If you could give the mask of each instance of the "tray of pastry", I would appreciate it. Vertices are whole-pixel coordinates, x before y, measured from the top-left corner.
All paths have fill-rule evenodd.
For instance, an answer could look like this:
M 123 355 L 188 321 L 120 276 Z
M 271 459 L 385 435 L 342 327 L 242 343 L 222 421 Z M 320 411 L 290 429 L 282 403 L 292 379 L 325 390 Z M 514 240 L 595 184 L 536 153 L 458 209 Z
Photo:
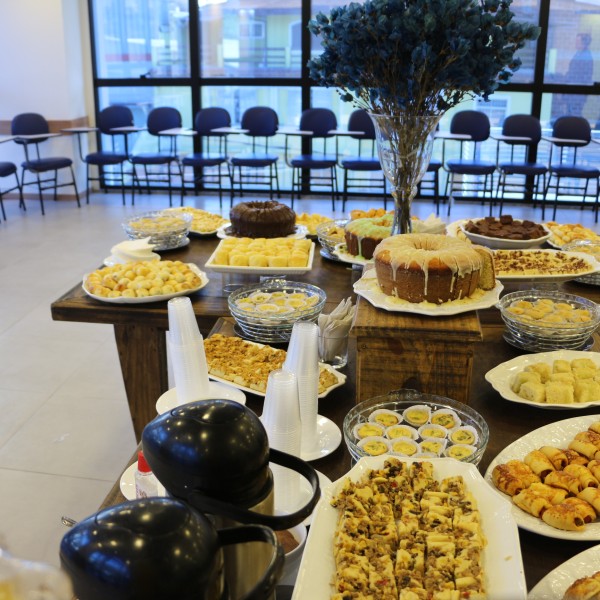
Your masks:
M 165 212 L 169 212 L 189 214 L 193 217 L 190 228 L 190 234 L 194 234 L 203 237 L 213 236 L 217 234 L 218 228 L 229 221 L 218 214 L 209 212 L 205 210 L 192 207 L 174 207 L 165 209 Z
M 511 281 L 515 282 L 526 281 L 560 282 L 574 279 L 583 275 L 587 275 L 600 271 L 600 263 L 592 255 L 580 252 L 568 252 L 552 249 L 531 249 L 511 250 L 501 249 L 494 251 L 494 265 L 496 277 L 504 282 Z
M 311 271 L 313 263 L 315 243 L 308 239 L 278 238 L 263 239 L 241 238 L 226 238 L 221 241 L 205 264 L 205 268 L 216 272 L 227 273 L 266 275 L 302 274 Z
M 486 471 L 485 479 L 503 498 L 511 500 L 513 514 L 519 527 L 538 534 L 557 539 L 587 541 L 600 540 L 600 462 L 600 415 L 596 414 L 558 421 L 534 430 L 509 445 L 494 458 Z
M 214 334 L 205 340 L 204 344 L 209 374 L 211 379 L 232 385 L 243 391 L 261 396 L 265 395 L 268 378 L 271 371 L 282 368 L 286 355 L 286 350 L 277 349 L 267 345 L 249 341 L 237 337 Z M 329 365 L 321 363 L 319 367 L 319 398 L 325 397 L 334 389 L 344 384 L 347 376 L 339 372 Z

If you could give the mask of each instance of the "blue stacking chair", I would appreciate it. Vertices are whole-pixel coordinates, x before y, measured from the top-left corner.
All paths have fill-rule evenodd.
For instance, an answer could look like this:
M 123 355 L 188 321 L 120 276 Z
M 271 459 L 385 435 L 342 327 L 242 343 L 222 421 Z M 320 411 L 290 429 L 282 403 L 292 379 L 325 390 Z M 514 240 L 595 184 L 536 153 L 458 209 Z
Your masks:
M 226 109 L 217 107 L 208 107 L 197 112 L 194 121 L 194 129 L 199 136 L 200 151 L 183 157 L 182 162 L 183 175 L 185 184 L 185 168 L 190 166 L 194 171 L 193 184 L 203 186 L 208 183 L 215 183 L 218 187 L 220 207 L 222 207 L 223 177 L 229 178 L 229 184 L 232 189 L 228 160 L 227 133 L 214 133 L 215 129 L 231 126 L 230 114 Z M 216 142 L 216 150 L 211 147 L 211 140 Z M 185 194 L 185 185 L 182 188 Z
M 18 190 L 19 192 L 20 206 L 24 207 L 21 184 L 19 180 L 17 167 L 14 163 L 7 161 L 0 161 L 0 179 L 14 175 L 16 184 L 12 187 L 7 189 L 2 189 L 0 186 L 0 207 L 4 220 L 6 220 L 6 214 L 3 202 L 3 195 L 11 191 Z
M 366 189 L 381 189 L 385 208 L 387 209 L 386 182 L 376 150 L 376 139 L 374 125 L 368 113 L 363 109 L 357 109 L 351 113 L 348 123 L 348 131 L 357 133 L 350 136 L 353 140 L 357 140 L 357 154 L 339 158 L 339 164 L 344 172 L 342 210 L 345 210 L 349 189 L 353 188 Z M 382 176 L 377 179 L 368 177 L 367 173 L 378 173 Z M 339 150 L 335 152 L 339 157 Z
M 11 124 L 11 132 L 15 137 L 15 142 L 23 147 L 25 155 L 25 160 L 22 164 L 21 186 L 30 185 L 37 185 L 42 215 L 45 215 L 43 192 L 47 190 L 53 190 L 53 200 L 57 201 L 57 188 L 70 186 L 74 188 L 78 207 L 80 207 L 80 201 L 71 158 L 59 156 L 42 157 L 39 146 L 55 134 L 50 134 L 48 122 L 40 113 L 22 113 L 13 118 Z M 58 184 L 58 170 L 69 169 L 71 176 L 71 181 Z M 36 177 L 33 181 L 26 181 L 25 175 L 27 171 Z
M 158 147 L 157 151 L 134 154 L 129 157 L 133 167 L 134 185 L 132 189 L 132 206 L 135 200 L 135 187 L 141 188 L 141 183 L 145 181 L 148 192 L 152 183 L 167 183 L 169 196 L 169 205 L 172 206 L 173 178 L 172 166 L 175 165 L 175 174 L 181 178 L 181 168 L 177 151 L 177 135 L 164 135 L 161 132 L 171 129 L 177 129 L 182 127 L 182 120 L 180 112 L 176 109 L 171 107 L 158 107 L 150 111 L 147 118 L 147 132 L 156 138 Z M 141 178 L 137 169 L 138 166 L 143 168 L 144 177 Z
M 239 194 L 243 196 L 243 183 L 262 184 L 267 184 L 269 188 L 270 199 L 273 199 L 273 183 L 277 192 L 277 196 L 280 197 L 278 173 L 277 169 L 278 155 L 269 151 L 269 140 L 276 135 L 279 125 L 278 115 L 273 108 L 262 106 L 248 108 L 242 116 L 241 127 L 245 135 L 251 137 L 251 151 L 237 154 L 230 157 L 230 163 L 232 167 L 232 191 L 231 202 L 233 202 L 233 194 L 237 180 Z

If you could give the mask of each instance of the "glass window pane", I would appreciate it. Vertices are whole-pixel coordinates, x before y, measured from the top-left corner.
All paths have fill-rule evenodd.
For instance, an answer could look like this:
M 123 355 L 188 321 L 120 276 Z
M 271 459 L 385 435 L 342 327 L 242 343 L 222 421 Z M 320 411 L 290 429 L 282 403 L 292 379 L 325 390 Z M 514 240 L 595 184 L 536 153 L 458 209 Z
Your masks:
M 188 0 L 129 0 L 125 3 L 121 0 L 93 0 L 93 15 L 95 36 L 94 40 L 98 78 L 179 77 L 186 77 L 190 75 L 189 59 Z
M 548 31 L 548 41 L 544 79 L 545 83 L 559 83 L 569 85 L 589 85 L 599 79 L 598 66 L 595 62 L 600 46 L 600 37 L 598 33 L 599 17 L 597 3 L 577 0 L 562 0 L 551 4 L 550 17 Z
M 190 92 L 188 87 L 101 87 L 99 91 L 99 110 L 115 104 L 126 105 L 132 110 L 135 126 L 145 127 L 148 115 L 153 108 L 166 106 L 178 109 L 182 117 L 183 127 L 192 127 L 193 123 Z M 129 152 L 134 153 L 157 150 L 157 138 L 145 132 L 129 135 Z M 177 141 L 178 149 L 181 153 L 193 152 L 193 140 L 189 137 L 179 136 Z M 110 140 L 102 140 L 103 147 L 110 147 Z
M 299 77 L 301 73 L 301 43 L 300 0 L 295 0 L 283 4 L 274 2 L 270 7 L 268 2 L 260 4 L 243 0 L 227 0 L 223 2 L 200 0 L 201 48 L 202 65 L 201 70 L 202 77 Z

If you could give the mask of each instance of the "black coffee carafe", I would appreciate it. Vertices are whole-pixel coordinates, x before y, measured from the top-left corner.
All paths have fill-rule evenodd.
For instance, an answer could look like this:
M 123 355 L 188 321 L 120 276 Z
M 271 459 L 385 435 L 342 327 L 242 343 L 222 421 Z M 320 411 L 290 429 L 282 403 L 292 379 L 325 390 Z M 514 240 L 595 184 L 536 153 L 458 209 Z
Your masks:
M 258 524 L 277 530 L 287 529 L 304 521 L 312 512 L 320 496 L 318 474 L 309 464 L 294 456 L 269 448 L 267 434 L 258 417 L 247 407 L 229 400 L 203 400 L 184 405 L 157 417 L 147 425 L 142 434 L 142 444 L 145 457 L 155 475 L 171 496 L 187 503 L 199 511 L 209 516 L 217 529 L 251 523 Z M 239 598 L 252 586 L 270 564 L 272 552 L 265 544 L 249 543 L 224 548 L 226 577 L 232 598 Z M 270 462 L 295 470 L 310 482 L 313 492 L 307 504 L 292 514 L 274 516 L 273 476 L 269 466 Z

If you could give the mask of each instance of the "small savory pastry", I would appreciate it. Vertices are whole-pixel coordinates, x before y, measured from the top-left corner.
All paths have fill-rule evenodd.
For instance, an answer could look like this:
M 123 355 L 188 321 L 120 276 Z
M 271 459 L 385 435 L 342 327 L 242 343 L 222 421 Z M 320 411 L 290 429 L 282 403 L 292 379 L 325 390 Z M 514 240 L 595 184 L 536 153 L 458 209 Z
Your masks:
M 395 454 L 403 456 L 412 456 L 416 454 L 419 450 L 419 446 L 413 439 L 409 438 L 402 437 L 391 440 L 391 451 Z
M 544 403 L 546 399 L 546 389 L 543 383 L 532 381 L 527 381 L 520 386 L 518 396 L 530 402 L 540 403 Z
M 448 431 L 445 427 L 441 425 L 431 424 L 427 424 L 422 426 L 417 430 L 422 439 L 435 438 L 439 438 L 443 439 L 447 437 Z
M 563 503 L 552 506 L 543 512 L 542 516 L 542 520 L 549 525 L 555 528 L 568 531 L 580 531 L 584 529 L 586 522 L 589 522 L 590 517 L 589 512 L 584 505 L 568 502 L 571 500 L 580 500 L 576 498 L 568 498 Z M 591 519 L 595 518 L 595 513 Z M 594 510 L 588 505 L 590 509 Z M 584 501 L 579 501 L 585 503 Z
M 572 464 L 565 467 L 564 472 L 568 473 L 578 478 L 582 486 L 582 489 L 588 487 L 598 487 L 600 483 L 596 478 L 588 467 L 581 465 Z
M 576 496 L 579 498 L 589 503 L 593 507 L 597 514 L 600 514 L 600 489 L 591 487 L 586 487 Z
M 435 455 L 440 456 L 445 449 L 448 440 L 436 438 L 432 438 L 430 439 L 426 439 L 419 443 L 419 448 L 420 452 L 426 453 L 430 453 Z
M 367 437 L 362 439 L 358 442 L 358 446 L 367 454 L 371 456 L 377 456 L 388 453 L 390 449 L 388 442 L 385 438 L 376 436 L 371 437 Z
M 574 391 L 573 384 L 571 383 L 560 381 L 549 381 L 545 387 L 545 401 L 549 404 L 570 404 L 574 403 Z
M 539 450 L 547 456 L 555 468 L 557 470 L 561 470 L 570 463 L 565 453 L 561 450 L 557 448 L 550 446 L 542 446 Z
M 455 444 L 446 449 L 445 456 L 459 460 L 463 460 L 471 456 L 476 452 L 477 448 L 473 445 L 461 444 Z
M 403 424 L 399 425 L 395 425 L 387 428 L 385 432 L 385 436 L 390 439 L 393 439 L 401 437 L 407 437 L 415 440 L 418 436 L 418 432 L 413 427 Z
M 402 417 L 397 413 L 393 411 L 385 409 L 379 409 L 372 412 L 369 416 L 369 421 L 382 425 L 384 428 L 399 424 L 402 420 Z
M 599 434 L 600 434 L 600 421 L 596 421 L 590 425 L 588 429 L 588 430 L 593 431 Z
M 527 382 L 541 383 L 541 379 L 539 373 L 524 371 L 517 373 L 511 384 L 511 390 L 518 394 L 522 385 Z
M 539 450 L 533 450 L 524 457 L 524 463 L 528 465 L 534 473 L 538 475 L 543 480 L 551 472 L 556 469 L 548 457 L 544 453 Z
M 589 431 L 580 432 L 575 435 L 575 440 L 593 444 L 598 449 L 600 449 L 600 434 L 593 431 L 587 430 Z
M 522 490 L 527 488 L 533 483 L 540 482 L 539 476 L 534 473 L 528 465 L 521 461 L 517 460 L 512 460 L 504 464 L 496 465 L 492 472 L 492 478 L 495 485 L 499 490 L 511 496 L 518 494 Z
M 404 411 L 402 416 L 407 422 L 416 427 L 419 427 L 429 422 L 431 414 L 431 408 L 425 405 L 416 405 L 408 408 Z
M 548 500 L 552 505 L 559 504 L 565 500 L 569 492 L 563 489 L 550 486 L 543 483 L 533 483 L 527 490 Z
M 477 432 L 474 427 L 468 426 L 462 426 L 454 429 L 449 433 L 449 438 L 452 443 L 459 444 L 475 445 L 478 441 L 478 436 Z
M 546 383 L 552 373 L 550 365 L 543 363 L 533 363 L 535 364 L 528 365 L 525 369 L 525 371 L 534 372 L 538 373 L 541 379 L 541 383 Z
M 543 513 L 546 510 L 552 506 L 549 500 L 542 496 L 530 491 L 530 489 L 525 489 L 512 497 L 514 504 L 526 512 L 536 517 L 540 517 Z
M 563 471 L 551 471 L 544 479 L 545 484 L 563 489 L 575 495 L 579 493 L 583 487 L 578 478 Z
M 569 444 L 568 448 L 577 452 L 581 455 L 585 456 L 589 460 L 596 458 L 600 458 L 600 453 L 597 447 L 593 443 L 574 439 Z M 598 457 L 595 455 L 598 454 Z
M 596 460 L 593 460 L 588 462 L 586 466 L 591 472 L 594 476 L 594 477 L 600 481 L 600 461 Z
M 589 459 L 578 452 L 569 448 L 570 449 L 562 449 L 563 452 L 567 458 L 569 464 L 578 464 L 587 465 Z
M 450 409 L 440 409 L 433 412 L 431 416 L 431 423 L 434 424 L 440 425 L 444 427 L 449 430 L 457 427 L 461 425 L 461 421 L 456 412 Z
M 592 600 L 595 598 L 600 597 L 600 578 L 596 579 L 593 577 L 585 577 L 576 580 L 568 587 L 561 600 Z
M 384 427 L 379 424 L 368 422 L 357 425 L 354 429 L 354 434 L 357 438 L 362 439 L 366 437 L 382 436 L 384 432 Z

